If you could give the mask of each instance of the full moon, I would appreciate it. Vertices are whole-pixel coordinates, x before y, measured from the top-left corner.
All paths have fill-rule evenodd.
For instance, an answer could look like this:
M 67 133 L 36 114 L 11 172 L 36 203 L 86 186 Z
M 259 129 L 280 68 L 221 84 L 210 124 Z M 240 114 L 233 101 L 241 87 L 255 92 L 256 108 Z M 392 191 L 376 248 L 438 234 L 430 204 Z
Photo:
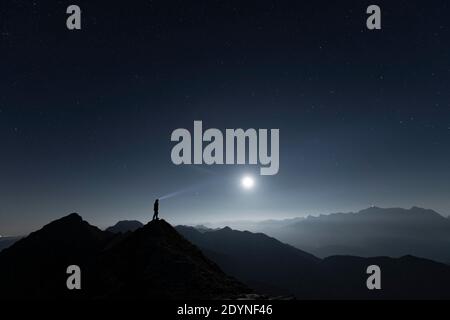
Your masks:
M 241 180 L 241 182 L 242 186 L 246 189 L 251 189 L 254 185 L 254 179 L 251 177 L 247 176 L 245 177 Z

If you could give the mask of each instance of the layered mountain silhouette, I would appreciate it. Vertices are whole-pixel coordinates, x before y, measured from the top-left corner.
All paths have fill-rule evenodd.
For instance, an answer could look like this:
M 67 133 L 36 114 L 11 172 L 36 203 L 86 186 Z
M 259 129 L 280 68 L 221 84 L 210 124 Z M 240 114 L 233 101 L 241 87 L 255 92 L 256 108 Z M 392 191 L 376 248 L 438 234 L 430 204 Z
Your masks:
M 0 299 L 10 298 L 69 299 L 234 299 L 251 292 L 270 295 L 293 295 L 299 299 L 450 299 L 450 266 L 409 255 L 398 258 L 378 257 L 333 256 L 322 259 L 264 234 L 233 230 L 229 228 L 214 229 L 179 226 L 175 229 L 163 220 L 153 221 L 136 229 L 137 224 L 120 223 L 115 232 L 103 231 L 87 223 L 77 214 L 72 214 L 49 224 L 0 252 Z M 82 271 L 82 290 L 68 290 L 66 286 L 67 277 L 66 270 L 69 265 L 79 265 Z M 368 290 L 366 284 L 368 276 L 366 270 L 371 264 L 381 267 L 382 290 Z M 369 211 L 361 214 L 374 214 Z
M 0 281 L 1 285 L 0 298 L 35 298 L 82 299 L 105 298 L 178 299 L 206 299 L 229 298 L 252 291 L 236 280 L 228 276 L 214 263 L 205 257 L 200 250 L 185 239 L 173 228 L 163 220 L 153 221 L 132 233 L 120 234 L 116 235 L 90 225 L 77 214 L 72 214 L 49 224 L 0 252 Z M 69 265 L 79 265 L 82 271 L 82 290 L 68 290 L 66 286 L 66 270 Z
M 394 208 L 384 208 L 372 207 L 355 213 L 339 213 L 315 217 L 311 216 L 305 218 L 280 221 L 273 220 L 250 224 L 241 225 L 237 222 L 233 224 L 234 228 L 240 229 L 244 228 L 256 232 L 262 232 L 303 250 L 310 252 L 319 257 L 326 257 L 332 255 L 383 256 L 399 257 L 409 254 L 450 264 L 450 219 L 446 218 L 434 211 L 415 207 L 410 209 Z
M 105 296 L 110 297 L 173 299 L 195 299 L 228 298 L 250 291 L 249 289 L 234 279 L 229 277 L 214 263 L 204 256 L 202 252 L 178 233 L 173 227 L 163 220 L 153 221 L 130 234 L 101 254 L 99 261 L 101 272 L 100 279 L 106 291 Z
M 338 213 L 316 217 L 298 218 L 283 220 L 268 220 L 257 222 L 235 221 L 226 222 L 232 228 L 240 230 L 249 230 L 253 232 L 261 232 L 322 258 L 332 255 L 354 255 L 366 257 L 375 256 L 383 256 L 400 257 L 409 254 L 450 264 L 450 220 L 431 210 L 414 207 L 410 209 L 373 207 L 354 213 Z M 106 230 L 115 233 L 133 231 L 143 225 L 137 221 L 122 221 Z M 21 238 L 0 238 L 0 251 Z M 205 231 L 210 230 L 204 226 L 196 226 L 197 230 Z
M 435 299 L 450 298 L 450 267 L 444 264 L 434 262 L 429 260 L 406 256 L 397 259 L 385 257 L 366 258 L 347 256 L 333 256 L 325 259 L 321 259 L 265 235 L 233 230 L 227 227 L 219 230 L 199 231 L 192 227 L 178 226 L 177 230 L 189 240 L 200 247 L 208 257 L 217 262 L 226 272 L 252 286 L 260 292 L 271 294 L 293 294 L 299 299 Z M 369 265 L 378 265 L 382 271 L 382 290 L 371 291 L 367 289 L 366 282 L 368 275 L 366 271 Z
M 176 229 L 187 239 L 202 249 L 207 256 L 219 264 L 224 271 L 238 278 L 259 291 L 271 294 L 294 294 L 298 296 L 306 296 L 311 295 L 314 288 L 320 279 L 316 269 L 320 259 L 310 254 L 285 244 L 264 234 L 233 230 L 227 227 L 218 230 L 200 231 L 193 227 L 177 226 Z

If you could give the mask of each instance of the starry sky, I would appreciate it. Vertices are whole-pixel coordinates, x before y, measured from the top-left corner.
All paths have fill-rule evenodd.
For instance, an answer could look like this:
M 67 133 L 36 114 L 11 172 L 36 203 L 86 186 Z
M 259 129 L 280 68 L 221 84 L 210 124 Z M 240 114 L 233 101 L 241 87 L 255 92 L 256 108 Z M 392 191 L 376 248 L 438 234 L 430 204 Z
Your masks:
M 0 8 L 0 236 L 24 234 L 68 213 L 77 212 L 91 223 L 103 228 L 123 219 L 151 219 L 154 198 L 178 191 L 177 196 L 161 201 L 160 215 L 173 223 L 196 223 L 240 219 L 277 219 L 323 213 L 360 210 L 371 205 L 403 207 L 420 206 L 433 209 L 446 216 L 450 214 L 450 11 L 448 1 L 375 1 L 382 9 L 382 30 L 372 31 L 366 29 L 366 9 L 373 1 L 228 1 L 206 0 L 69 1 L 1 0 Z M 202 120 L 205 128 L 280 128 L 280 172 L 274 176 L 259 176 L 259 166 L 175 166 L 170 159 L 172 131 L 177 128 L 193 129 L 193 120 Z M 66 7 L 75 3 L 82 8 L 82 31 L 66 30 Z M 253 175 L 256 186 L 251 190 L 243 190 L 239 182 L 243 175 Z

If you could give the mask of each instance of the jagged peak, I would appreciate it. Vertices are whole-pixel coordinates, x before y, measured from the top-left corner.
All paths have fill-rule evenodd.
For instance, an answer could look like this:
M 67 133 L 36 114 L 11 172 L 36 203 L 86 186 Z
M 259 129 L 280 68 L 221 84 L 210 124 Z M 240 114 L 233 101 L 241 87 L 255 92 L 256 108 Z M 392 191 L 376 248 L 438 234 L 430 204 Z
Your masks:
M 69 220 L 82 221 L 83 219 L 78 213 L 74 212 L 66 216 L 61 218 L 62 219 L 58 219 L 61 220 L 65 219 Z
M 51 228 L 55 226 L 68 225 L 73 225 L 86 223 L 87 224 L 79 214 L 75 212 L 60 218 L 52 221 L 43 227 L 43 229 L 46 229 Z

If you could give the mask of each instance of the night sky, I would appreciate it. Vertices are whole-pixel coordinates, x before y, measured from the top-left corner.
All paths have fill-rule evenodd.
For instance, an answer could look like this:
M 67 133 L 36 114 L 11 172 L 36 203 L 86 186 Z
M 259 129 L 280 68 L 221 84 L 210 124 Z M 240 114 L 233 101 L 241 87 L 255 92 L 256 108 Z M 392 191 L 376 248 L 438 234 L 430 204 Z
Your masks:
M 160 216 L 172 223 L 196 223 L 240 219 L 275 219 L 324 213 L 359 210 L 372 205 L 403 207 L 420 206 L 433 209 L 446 216 L 450 213 L 450 11 L 448 1 L 220 1 L 214 0 L 192 1 L 58 1 L 0 0 L 0 235 L 24 234 L 68 213 L 77 212 L 91 223 L 103 228 L 123 219 L 150 220 L 155 197 L 182 190 L 186 192 L 161 202 Z M 194 120 L 202 120 L 205 128 L 280 128 L 280 172 L 274 176 L 259 176 L 259 166 L 175 166 L 171 161 L 171 132 L 177 128 L 188 128 L 192 133 Z M 69 31 L 66 27 L 66 7 L 75 3 L 82 8 L 82 31 Z M 377 3 L 382 9 L 382 30 L 371 31 L 366 28 L 366 7 Z M 254 175 L 255 189 L 243 190 L 239 181 L 244 174 Z

